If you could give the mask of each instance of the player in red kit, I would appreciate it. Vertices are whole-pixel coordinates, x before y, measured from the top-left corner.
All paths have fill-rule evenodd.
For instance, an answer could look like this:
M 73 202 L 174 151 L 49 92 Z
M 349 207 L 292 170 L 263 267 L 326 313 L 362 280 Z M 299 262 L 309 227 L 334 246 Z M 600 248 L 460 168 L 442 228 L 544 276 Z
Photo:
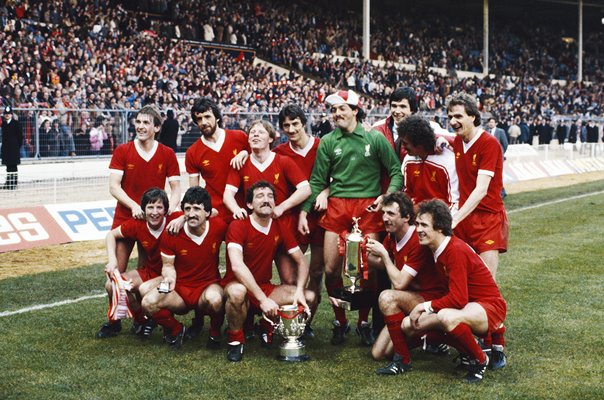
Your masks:
M 122 273 L 123 278 L 131 282 L 132 292 L 128 297 L 129 307 L 133 311 L 134 321 L 133 329 L 135 334 L 145 338 L 150 336 L 155 326 L 154 321 L 146 319 L 140 307 L 140 299 L 150 290 L 158 285 L 161 280 L 161 257 L 159 248 L 160 238 L 168 221 L 166 217 L 169 204 L 168 198 L 165 192 L 158 188 L 151 188 L 144 193 L 141 200 L 141 206 L 144 211 L 144 220 L 130 218 L 121 225 L 109 232 L 106 238 L 106 245 L 108 257 L 108 262 L 105 268 L 105 272 L 110 274 L 119 267 L 116 254 L 117 240 L 126 239 L 137 242 L 145 250 L 146 256 L 145 264 L 135 270 Z M 109 319 L 100 329 L 97 334 L 97 338 L 106 338 L 114 336 L 121 331 L 121 321 Z M 108 279 L 105 287 L 109 295 L 109 299 L 112 299 L 112 287 Z
M 501 195 L 503 184 L 503 156 L 501 147 L 497 139 L 484 130 L 480 125 L 480 115 L 475 98 L 468 94 L 462 93 L 451 97 L 447 104 L 447 112 L 450 123 L 456 134 L 453 146 L 456 168 L 459 178 L 460 199 L 459 210 L 453 217 L 453 227 L 456 236 L 468 243 L 483 259 L 495 279 L 498 266 L 499 254 L 507 251 L 508 239 L 508 221 Z M 496 332 L 494 338 L 486 337 L 484 344 L 488 351 L 492 351 L 492 369 L 498 369 L 504 367 L 506 363 L 503 347 L 503 333 Z
M 439 200 L 431 200 L 420 203 L 416 217 L 417 233 L 421 244 L 427 246 L 433 253 L 438 273 L 448 282 L 448 293 L 441 297 L 417 305 L 403 323 L 403 332 L 415 330 L 444 332 L 443 338 L 469 358 L 468 372 L 465 378 L 467 382 L 478 382 L 482 380 L 490 359 L 476 341 L 474 335 L 483 337 L 500 329 L 506 317 L 507 306 L 487 266 L 474 250 L 460 239 L 452 235 L 452 217 L 446 204 Z M 397 360 L 403 368 L 409 365 L 410 359 L 405 339 L 393 339 L 396 353 L 400 356 Z
M 185 157 L 186 170 L 189 175 L 189 187 L 201 185 L 210 193 L 213 207 L 218 211 L 218 216 L 228 223 L 232 220 L 232 214 L 223 203 L 223 195 L 229 170 L 233 167 L 239 169 L 247 158 L 248 137 L 242 130 L 227 130 L 223 128 L 223 117 L 216 103 L 208 97 L 196 99 L 191 110 L 192 119 L 201 131 L 201 137 L 187 149 Z
M 401 192 L 394 192 L 384 196 L 382 208 L 382 217 L 387 235 L 382 244 L 376 240 L 368 240 L 367 249 L 370 255 L 369 262 L 373 265 L 385 269 L 392 284 L 392 289 L 384 290 L 381 294 L 379 300 L 380 309 L 384 315 L 386 326 L 380 333 L 372 349 L 372 355 L 376 360 L 392 356 L 393 350 L 389 332 L 394 329 L 400 331 L 404 316 L 409 314 L 416 305 L 425 301 L 440 297 L 446 293 L 446 286 L 442 279 L 436 273 L 433 256 L 428 248 L 420 245 L 413 223 L 415 218 L 413 203 L 407 195 Z M 431 352 L 438 353 L 447 353 L 447 347 L 431 346 Z M 384 373 L 389 371 L 381 369 L 377 373 Z
M 208 219 L 211 214 L 212 208 L 209 193 L 203 188 L 196 186 L 187 190 L 181 203 L 186 223 L 183 229 L 176 236 L 164 235 L 161 240 L 162 274 L 163 279 L 157 290 L 152 290 L 143 298 L 142 305 L 147 315 L 151 316 L 156 322 L 164 327 L 164 336 L 167 343 L 177 349 L 181 346 L 185 336 L 185 326 L 176 320 L 172 313 L 182 314 L 195 309 L 211 317 L 211 325 L 207 348 L 220 348 L 220 328 L 224 320 L 223 291 L 220 285 L 219 262 L 219 252 L 226 233 L 226 224 L 219 218 Z M 164 284 L 165 290 L 161 289 Z
M 223 279 L 226 297 L 226 309 L 228 324 L 229 350 L 227 356 L 228 361 L 237 362 L 242 360 L 245 341 L 243 326 L 249 309 L 260 311 L 269 317 L 276 317 L 279 306 L 292 303 L 301 305 L 308 310 L 315 307 L 315 297 L 312 291 L 304 289 L 308 277 L 309 269 L 307 261 L 295 240 L 293 231 L 279 220 L 272 217 L 275 204 L 275 188 L 267 181 L 258 181 L 246 191 L 246 203 L 251 212 L 250 217 L 232 222 L 229 226 L 227 237 L 227 249 L 231 267 Z M 279 285 L 272 284 L 272 261 L 279 247 L 286 249 L 296 263 L 297 273 L 295 285 L 283 283 Z M 265 346 L 270 346 L 272 339 L 270 327 L 265 324 L 259 327 L 261 343 Z
M 278 154 L 291 158 L 302 171 L 307 180 L 310 179 L 319 143 L 319 138 L 309 135 L 306 130 L 307 118 L 301 107 L 295 104 L 288 104 L 279 112 L 279 126 L 288 137 L 289 141 L 276 147 L 273 151 Z M 310 233 L 304 236 L 296 229 L 296 239 L 304 253 L 309 245 L 311 250 L 309 283 L 307 287 L 314 292 L 319 304 L 323 272 L 324 271 L 323 254 L 324 229 L 317 224 L 327 206 L 328 189 L 325 189 L 317 198 L 314 208 L 307 218 L 308 220 Z M 314 337 L 314 332 L 308 320 L 305 330 L 305 337 Z M 297 207 L 295 212 L 299 217 L 299 211 Z
M 293 160 L 271 151 L 270 147 L 274 140 L 276 133 L 270 122 L 259 120 L 251 123 L 248 135 L 252 154 L 240 170 L 231 169 L 228 175 L 226 189 L 223 197 L 224 203 L 231 211 L 235 219 L 246 219 L 248 210 L 239 206 L 234 196 L 241 190 L 245 194 L 253 183 L 264 180 L 270 183 L 274 186 L 276 194 L 276 205 L 272 212 L 272 217 L 280 220 L 294 232 L 297 225 L 297 216 L 294 212 L 296 207 L 310 196 L 310 187 L 307 179 Z M 277 267 L 282 281 L 291 284 L 295 284 L 295 267 L 287 255 L 280 252 L 277 256 Z
M 109 181 L 110 192 L 117 200 L 112 228 L 116 228 L 129 218 L 144 219 L 144 212 L 138 202 L 146 190 L 152 187 L 164 188 L 167 178 L 171 189 L 169 214 L 177 208 L 181 193 L 180 186 L 180 172 L 178 163 L 173 150 L 154 139 L 161 129 L 162 121 L 159 113 L 154 106 L 145 106 L 137 114 L 135 118 L 136 138 L 131 142 L 118 146 L 114 152 L 109 167 L 110 172 Z M 116 254 L 117 258 L 117 266 L 120 272 L 124 272 L 134 244 L 133 240 L 121 239 L 117 242 Z M 145 253 L 143 248 L 139 246 L 139 266 L 144 264 Z
M 407 155 L 404 159 L 402 169 L 405 182 L 405 192 L 412 200 L 414 204 L 418 204 L 422 201 L 437 198 L 443 200 L 450 208 L 453 214 L 457 211 L 459 196 L 459 184 L 455 164 L 454 153 L 448 148 L 443 148 L 440 154 L 435 153 L 436 136 L 428 121 L 419 116 L 410 116 L 399 124 L 399 130 L 402 146 L 406 149 Z

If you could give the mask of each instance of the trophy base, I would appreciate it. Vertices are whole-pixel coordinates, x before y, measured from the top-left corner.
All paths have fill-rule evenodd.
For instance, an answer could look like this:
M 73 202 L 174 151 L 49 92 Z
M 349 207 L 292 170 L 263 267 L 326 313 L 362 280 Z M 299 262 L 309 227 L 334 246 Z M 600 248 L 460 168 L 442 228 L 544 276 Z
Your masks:
M 310 360 L 310 356 L 303 354 L 304 355 L 292 356 L 278 355 L 277 358 L 279 361 L 292 362 L 302 362 Z
M 349 311 L 372 306 L 374 302 L 374 293 L 369 291 L 360 290 L 353 292 L 346 290 L 346 287 L 341 289 L 337 289 L 332 297 L 336 302 L 338 307 L 342 308 Z
M 301 362 L 309 360 L 311 358 L 305 354 L 305 346 L 297 340 L 291 342 L 284 342 L 280 347 L 280 353 L 276 358 L 281 361 L 294 362 Z

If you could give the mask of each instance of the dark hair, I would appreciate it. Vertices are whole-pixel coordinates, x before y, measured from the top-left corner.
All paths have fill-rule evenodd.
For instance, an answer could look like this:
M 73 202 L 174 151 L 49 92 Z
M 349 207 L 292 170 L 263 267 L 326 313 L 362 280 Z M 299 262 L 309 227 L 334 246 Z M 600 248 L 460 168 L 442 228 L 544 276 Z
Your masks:
M 394 90 L 391 94 L 389 98 L 389 105 L 394 101 L 398 102 L 404 100 L 402 99 L 407 99 L 410 107 L 410 110 L 414 113 L 418 111 L 418 105 L 416 92 L 412 88 L 408 87 L 399 87 Z
M 161 127 L 163 121 L 161 116 L 159 112 L 155 106 L 153 105 L 147 105 L 143 107 L 136 113 L 136 116 L 141 115 L 148 115 L 152 117 L 153 122 L 154 126 L 159 127 Z
M 415 115 L 413 115 L 406 118 L 398 124 L 397 130 L 401 138 L 406 138 L 414 147 L 422 147 L 426 152 L 430 153 L 436 145 L 436 138 L 434 131 L 429 122 L 422 117 Z
M 174 119 L 174 111 L 172 109 L 168 109 L 166 113 L 166 117 L 169 119 Z
M 453 236 L 452 225 L 452 218 L 450 210 L 442 200 L 436 199 L 422 201 L 418 206 L 417 215 L 428 214 L 432 215 L 432 224 L 434 230 L 440 230 L 445 236 Z
M 409 217 L 409 223 L 412 224 L 414 223 L 415 217 L 413 202 L 408 195 L 401 191 L 397 191 L 395 192 L 389 193 L 384 196 L 382 205 L 398 204 L 400 212 L 401 217 Z
M 248 204 L 252 203 L 254 195 L 254 191 L 257 189 L 266 188 L 270 188 L 276 201 L 276 194 L 274 186 L 268 182 L 264 180 L 260 180 L 251 185 L 247 191 L 246 194 L 245 201 L 246 199 L 246 204 Z
M 357 122 L 362 123 L 366 117 L 367 115 L 365 111 L 361 108 L 356 106 L 350 106 L 352 110 L 357 110 L 356 118 Z
M 283 124 L 286 118 L 293 120 L 299 118 L 302 124 L 305 125 L 307 122 L 307 118 L 303 109 L 299 105 L 295 104 L 289 104 L 282 108 L 278 116 L 279 126 L 283 130 Z
M 222 115 L 218 106 L 211 98 L 207 97 L 203 97 L 199 98 L 196 98 L 191 109 L 191 118 L 195 123 L 195 113 L 203 113 L 209 110 L 211 111 L 217 121 L 219 127 L 223 128 Z
M 464 107 L 467 114 L 475 117 L 474 122 L 474 126 L 480 126 L 481 122 L 481 117 L 480 112 L 478 108 L 476 99 L 471 95 L 467 93 L 460 93 L 450 97 L 447 102 L 446 108 L 448 113 L 452 108 L 453 106 L 460 105 Z
M 141 207 L 144 211 L 146 207 L 149 203 L 154 203 L 159 200 L 161 200 L 164 206 L 166 213 L 168 212 L 169 208 L 169 202 L 168 197 L 165 191 L 156 187 L 153 187 L 144 192 L 141 199 Z
M 184 210 L 186 203 L 191 204 L 199 204 L 203 205 L 206 212 L 211 212 L 212 208 L 211 198 L 207 190 L 199 186 L 193 186 L 186 191 L 184 196 L 181 202 L 181 209 Z

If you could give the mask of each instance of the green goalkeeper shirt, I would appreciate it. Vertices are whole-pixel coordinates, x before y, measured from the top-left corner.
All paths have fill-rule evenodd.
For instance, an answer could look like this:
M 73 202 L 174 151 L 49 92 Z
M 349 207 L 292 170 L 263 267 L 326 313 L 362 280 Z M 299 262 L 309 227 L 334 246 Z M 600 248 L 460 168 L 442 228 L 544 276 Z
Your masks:
M 380 133 L 373 130 L 367 132 L 359 122 L 352 133 L 344 133 L 338 128 L 322 138 L 318 147 L 317 154 L 310 181 L 312 194 L 303 204 L 302 208 L 305 212 L 310 210 L 318 194 L 326 187 L 330 186 L 330 197 L 345 198 L 367 198 L 376 197 L 381 194 L 380 176 L 383 168 L 390 177 L 389 193 L 402 188 L 403 182 L 400 163 L 393 149 L 385 137 Z

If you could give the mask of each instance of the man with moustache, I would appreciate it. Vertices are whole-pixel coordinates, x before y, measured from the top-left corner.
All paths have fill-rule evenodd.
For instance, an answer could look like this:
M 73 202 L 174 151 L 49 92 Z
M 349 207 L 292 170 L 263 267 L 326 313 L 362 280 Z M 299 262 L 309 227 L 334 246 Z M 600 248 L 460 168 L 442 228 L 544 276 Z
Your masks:
M 240 362 L 243 357 L 245 338 L 243 331 L 243 325 L 249 310 L 260 311 L 268 317 L 276 317 L 280 305 L 297 304 L 308 310 L 314 309 L 316 301 L 314 292 L 305 289 L 309 271 L 308 262 L 296 242 L 293 231 L 279 219 L 273 219 L 276 192 L 272 184 L 261 180 L 250 186 L 246 193 L 246 205 L 251 212 L 249 218 L 234 220 L 229 226 L 226 242 L 231 265 L 222 281 L 226 297 L 226 309 L 228 324 L 229 350 L 226 358 L 232 362 Z M 294 285 L 282 282 L 279 286 L 272 284 L 272 261 L 280 247 L 285 249 L 295 262 L 297 273 Z M 272 340 L 272 327 L 263 319 L 261 323 L 264 332 L 261 343 L 263 347 L 271 346 Z
M 183 314 L 193 309 L 211 316 L 211 325 L 207 347 L 213 349 L 220 348 L 221 333 L 220 329 L 224 320 L 223 291 L 220 284 L 219 261 L 220 248 L 226 234 L 227 225 L 219 218 L 209 219 L 212 211 L 210 195 L 204 188 L 193 186 L 187 190 L 180 205 L 184 213 L 185 225 L 177 235 L 164 235 L 161 240 L 162 281 L 158 290 L 150 290 L 142 300 L 142 306 L 146 314 L 164 328 L 164 338 L 167 344 L 179 349 L 185 339 L 186 327 L 174 318 L 173 313 Z M 167 291 L 160 291 L 162 283 L 167 287 Z
M 191 110 L 191 118 L 201 132 L 201 137 L 197 140 L 186 150 L 185 159 L 185 167 L 189 177 L 189 187 L 202 185 L 209 192 L 213 207 L 218 211 L 218 215 L 227 225 L 233 220 L 232 214 L 224 204 L 223 199 L 228 173 L 232 167 L 238 169 L 242 166 L 248 156 L 248 138 L 244 131 L 224 129 L 224 119 L 218 106 L 210 97 L 202 97 L 194 100 Z M 188 339 L 193 339 L 201 333 L 204 324 L 203 315 L 196 314 L 187 333 Z
M 302 234 L 310 233 L 307 216 L 317 197 L 325 188 L 329 187 L 330 195 L 326 214 L 319 224 L 325 229 L 324 248 L 324 256 L 327 293 L 332 296 L 343 287 L 342 273 L 342 258 L 339 253 L 338 246 L 341 232 L 351 231 L 353 218 L 360 218 L 359 227 L 362 233 L 375 240 L 382 229 L 381 219 L 378 212 L 383 198 L 380 182 L 382 168 L 391 180 L 387 192 L 399 190 L 403 185 L 399 160 L 384 135 L 376 131 L 365 131 L 361 123 L 365 114 L 361 108 L 359 96 L 353 91 L 341 90 L 327 97 L 325 102 L 330 108 L 336 129 L 322 139 L 319 145 L 310 183 L 312 194 L 304 203 L 300 214 L 299 229 Z M 333 323 L 332 344 L 339 345 L 344 342 L 346 333 L 350 330 L 345 311 L 334 304 L 333 308 L 336 319 Z M 363 345 L 371 345 L 374 339 L 368 321 L 369 308 L 359 310 L 357 333 L 361 336 Z

